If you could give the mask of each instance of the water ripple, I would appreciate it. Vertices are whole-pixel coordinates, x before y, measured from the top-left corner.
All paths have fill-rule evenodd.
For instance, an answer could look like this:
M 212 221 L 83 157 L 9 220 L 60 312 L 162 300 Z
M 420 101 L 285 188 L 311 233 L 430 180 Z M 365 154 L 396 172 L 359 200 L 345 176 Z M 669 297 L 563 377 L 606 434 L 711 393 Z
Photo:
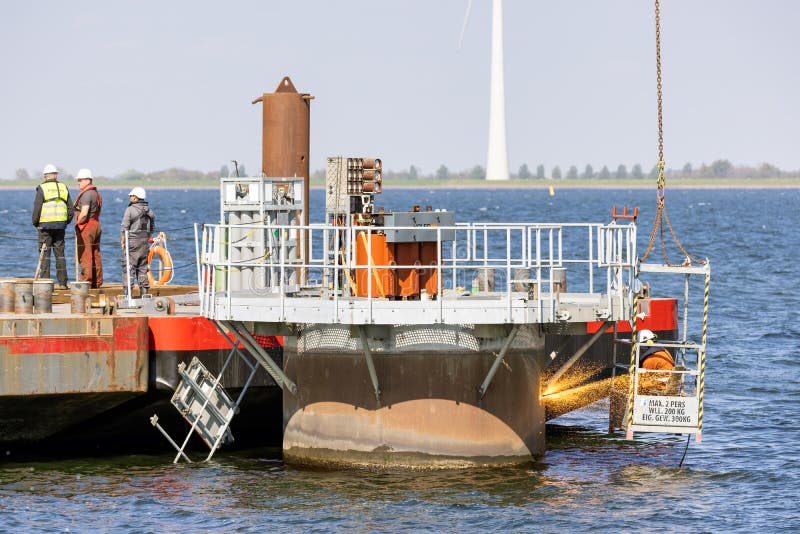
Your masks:
M 207 464 L 172 466 L 171 455 L 0 464 L 0 531 L 162 532 L 166 531 L 307 532 L 443 532 L 466 531 L 562 532 L 712 531 L 719 532 L 800 531 L 795 492 L 800 483 L 798 413 L 800 394 L 800 329 L 795 317 L 797 303 L 793 284 L 800 279 L 798 191 L 670 191 L 670 220 L 691 251 L 712 258 L 712 285 L 704 433 L 701 445 L 682 436 L 642 435 L 632 442 L 605 432 L 608 404 L 599 403 L 567 415 L 548 426 L 548 452 L 540 462 L 514 469 L 421 472 L 321 471 L 285 467 L 272 449 L 220 454 Z M 458 220 L 498 221 L 512 215 L 543 220 L 595 221 L 613 203 L 640 206 L 640 238 L 645 240 L 654 212 L 652 191 L 625 190 L 609 192 L 559 190 L 554 198 L 545 191 L 393 191 L 381 199 L 387 209 L 404 210 L 421 202 L 457 211 Z M 36 261 L 35 237 L 27 219 L 33 192 L 7 190 L 0 234 L 15 236 L 3 239 L 5 276 L 27 274 Z M 185 211 L 201 222 L 217 220 L 217 191 L 189 191 L 183 194 L 154 190 L 150 196 L 162 229 L 187 227 Z M 176 257 L 194 258 L 192 230 L 176 230 L 170 249 Z M 105 227 L 113 229 L 121 218 L 124 202 L 109 202 L 103 214 Z M 317 189 L 311 197 L 312 213 L 320 213 L 325 196 Z M 783 224 L 765 224 L 762 213 L 782 213 Z M 118 265 L 118 246 L 106 248 L 109 265 Z M 191 269 L 176 272 L 179 283 L 191 283 Z M 109 268 L 109 281 L 119 275 Z

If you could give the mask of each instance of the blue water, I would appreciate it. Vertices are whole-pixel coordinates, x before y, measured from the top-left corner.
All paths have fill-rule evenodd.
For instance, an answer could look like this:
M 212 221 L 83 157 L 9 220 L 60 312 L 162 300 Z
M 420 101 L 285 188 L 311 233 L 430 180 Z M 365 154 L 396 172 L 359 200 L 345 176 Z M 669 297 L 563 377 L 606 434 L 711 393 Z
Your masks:
M 218 454 L 210 464 L 172 466 L 170 456 L 139 456 L 16 463 L 12 457 L 0 464 L 0 530 L 17 531 L 364 531 L 405 532 L 432 531 L 634 532 L 643 531 L 698 532 L 800 531 L 800 511 L 795 496 L 800 486 L 800 363 L 797 283 L 800 279 L 800 190 L 667 190 L 666 206 L 674 229 L 689 253 L 713 260 L 703 443 L 690 442 L 682 468 L 678 467 L 687 442 L 684 436 L 643 435 L 633 442 L 605 434 L 608 408 L 602 402 L 558 419 L 548 426 L 548 451 L 540 463 L 513 469 L 430 472 L 321 472 L 284 466 L 275 450 L 259 450 Z M 457 210 L 457 220 L 605 222 L 613 205 L 640 206 L 639 247 L 644 250 L 654 214 L 656 192 L 636 190 L 602 191 L 558 190 L 553 198 L 546 191 L 520 190 L 386 191 L 381 199 L 387 208 L 406 210 L 412 203 Z M 217 191 L 151 191 L 150 199 L 162 229 L 170 230 L 172 251 L 180 284 L 194 282 L 193 221 L 218 221 Z M 3 275 L 32 276 L 36 261 L 35 233 L 29 222 L 33 191 L 4 191 L 0 219 Z M 119 280 L 118 228 L 128 191 L 105 191 L 103 252 L 109 280 Z M 312 210 L 320 211 L 324 192 L 312 191 Z M 655 295 L 664 290 L 654 283 Z

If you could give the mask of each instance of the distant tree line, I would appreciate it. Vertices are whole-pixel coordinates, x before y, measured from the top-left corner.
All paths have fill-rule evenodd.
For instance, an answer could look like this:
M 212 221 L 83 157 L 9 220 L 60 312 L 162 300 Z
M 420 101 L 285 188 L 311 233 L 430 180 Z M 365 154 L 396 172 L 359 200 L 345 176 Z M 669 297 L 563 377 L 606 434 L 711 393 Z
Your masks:
M 522 164 L 516 173 L 511 173 L 510 179 L 527 180 L 557 180 L 590 179 L 604 180 L 615 179 L 656 179 L 658 175 L 658 167 L 654 164 L 646 173 L 641 164 L 635 164 L 629 169 L 626 165 L 621 164 L 612 169 L 605 165 L 597 171 L 590 163 L 580 169 L 576 164 L 563 169 L 559 165 L 547 170 L 543 164 L 538 164 L 533 172 L 527 164 Z M 665 178 L 703 179 L 708 178 L 800 178 L 800 169 L 793 171 L 786 171 L 768 163 L 764 163 L 757 167 L 745 166 L 735 166 L 728 159 L 714 160 L 711 164 L 702 163 L 699 167 L 693 167 L 691 163 L 687 163 L 680 168 L 665 168 Z M 466 170 L 450 171 L 446 165 L 441 165 L 435 172 L 423 173 L 413 164 L 407 170 L 395 171 L 384 171 L 384 179 L 417 180 L 480 180 L 486 177 L 485 169 L 480 164 Z M 320 180 L 324 179 L 324 171 L 320 170 L 313 175 Z
M 144 172 L 134 169 L 130 169 L 114 176 L 104 176 L 95 174 L 95 179 L 116 180 L 130 182 L 156 183 L 161 182 L 201 182 L 216 181 L 221 177 L 236 176 L 234 169 L 222 164 L 219 170 L 204 172 L 176 167 L 152 172 Z M 20 181 L 33 181 L 38 182 L 42 180 L 41 170 L 28 170 L 21 168 L 15 172 L 15 180 Z M 73 174 L 58 166 L 60 180 L 66 182 L 74 178 Z M 247 176 L 247 172 L 243 164 L 238 164 L 238 176 Z
M 646 173 L 641 164 L 635 164 L 630 169 L 622 163 L 612 169 L 605 165 L 597 171 L 590 163 L 581 168 L 575 165 L 564 168 L 556 166 L 548 170 L 541 163 L 532 171 L 527 164 L 522 164 L 516 173 L 512 172 L 510 178 L 519 180 L 634 179 L 657 179 L 659 169 L 654 165 Z M 707 179 L 722 178 L 756 179 L 777 178 L 800 178 L 800 170 L 786 171 L 768 163 L 763 163 L 757 167 L 734 165 L 728 159 L 719 159 L 708 164 L 704 163 L 694 168 L 690 162 L 679 168 L 665 168 L 665 178 Z M 169 182 L 216 182 L 220 177 L 237 176 L 248 176 L 244 165 L 238 163 L 238 169 L 227 164 L 214 171 L 205 172 L 175 167 L 147 173 L 132 168 L 114 176 L 95 176 L 101 179 L 148 183 Z M 486 178 L 486 170 L 479 164 L 465 170 L 453 171 L 442 163 L 434 172 L 424 173 L 415 165 L 400 171 L 384 170 L 383 180 L 418 180 L 433 181 L 456 180 L 482 180 Z M 16 170 L 14 179 L 18 181 L 42 181 L 41 170 L 28 170 L 21 168 Z M 325 182 L 325 169 L 319 169 L 311 173 L 311 178 L 314 183 Z M 59 168 L 61 181 L 73 180 L 73 175 L 64 169 Z

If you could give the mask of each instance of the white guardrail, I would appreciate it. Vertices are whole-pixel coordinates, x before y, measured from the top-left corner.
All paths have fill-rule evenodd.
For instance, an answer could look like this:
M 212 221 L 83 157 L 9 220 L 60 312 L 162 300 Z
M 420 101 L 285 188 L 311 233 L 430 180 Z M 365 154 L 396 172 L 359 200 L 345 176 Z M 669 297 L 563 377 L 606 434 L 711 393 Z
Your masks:
M 287 300 L 314 299 L 327 302 L 323 319 L 338 323 L 354 305 L 365 308 L 363 322 L 375 322 L 375 308 L 385 310 L 387 299 L 380 297 L 374 272 L 436 269 L 438 295 L 419 305 L 449 307 L 465 304 L 473 294 L 473 278 L 490 273 L 496 277 L 496 291 L 484 286 L 479 293 L 481 302 L 502 301 L 507 303 L 509 314 L 496 322 L 515 322 L 511 308 L 519 305 L 537 310 L 538 321 L 556 317 L 556 309 L 573 295 L 602 296 L 608 310 L 624 310 L 618 318 L 627 318 L 637 259 L 635 225 L 570 223 L 562 224 L 462 223 L 457 225 L 427 228 L 431 237 L 435 234 L 436 256 L 429 264 L 379 264 L 371 257 L 367 264 L 356 264 L 356 239 L 366 239 L 366 250 L 372 250 L 372 236 L 394 230 L 421 230 L 409 226 L 380 227 L 322 224 L 300 225 L 255 224 L 239 225 L 213 224 L 196 227 L 197 272 L 202 314 L 211 319 L 234 319 L 231 311 L 237 299 L 245 299 L 254 310 L 262 299 L 271 316 L 262 318 L 264 322 L 290 321 L 286 314 Z M 352 296 L 347 280 L 363 269 L 367 271 L 367 295 L 362 297 Z M 569 290 L 559 282 L 569 272 Z

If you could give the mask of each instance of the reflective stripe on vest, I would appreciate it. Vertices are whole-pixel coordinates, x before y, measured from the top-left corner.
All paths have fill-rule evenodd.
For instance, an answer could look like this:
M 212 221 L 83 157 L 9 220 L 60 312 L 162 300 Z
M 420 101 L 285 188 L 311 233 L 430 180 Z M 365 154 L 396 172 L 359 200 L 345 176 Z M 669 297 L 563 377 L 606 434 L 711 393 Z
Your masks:
M 67 207 L 68 193 L 67 187 L 62 183 L 55 181 L 41 183 L 40 186 L 44 194 L 44 198 L 39 219 L 39 223 L 65 222 L 68 220 L 68 211 Z

